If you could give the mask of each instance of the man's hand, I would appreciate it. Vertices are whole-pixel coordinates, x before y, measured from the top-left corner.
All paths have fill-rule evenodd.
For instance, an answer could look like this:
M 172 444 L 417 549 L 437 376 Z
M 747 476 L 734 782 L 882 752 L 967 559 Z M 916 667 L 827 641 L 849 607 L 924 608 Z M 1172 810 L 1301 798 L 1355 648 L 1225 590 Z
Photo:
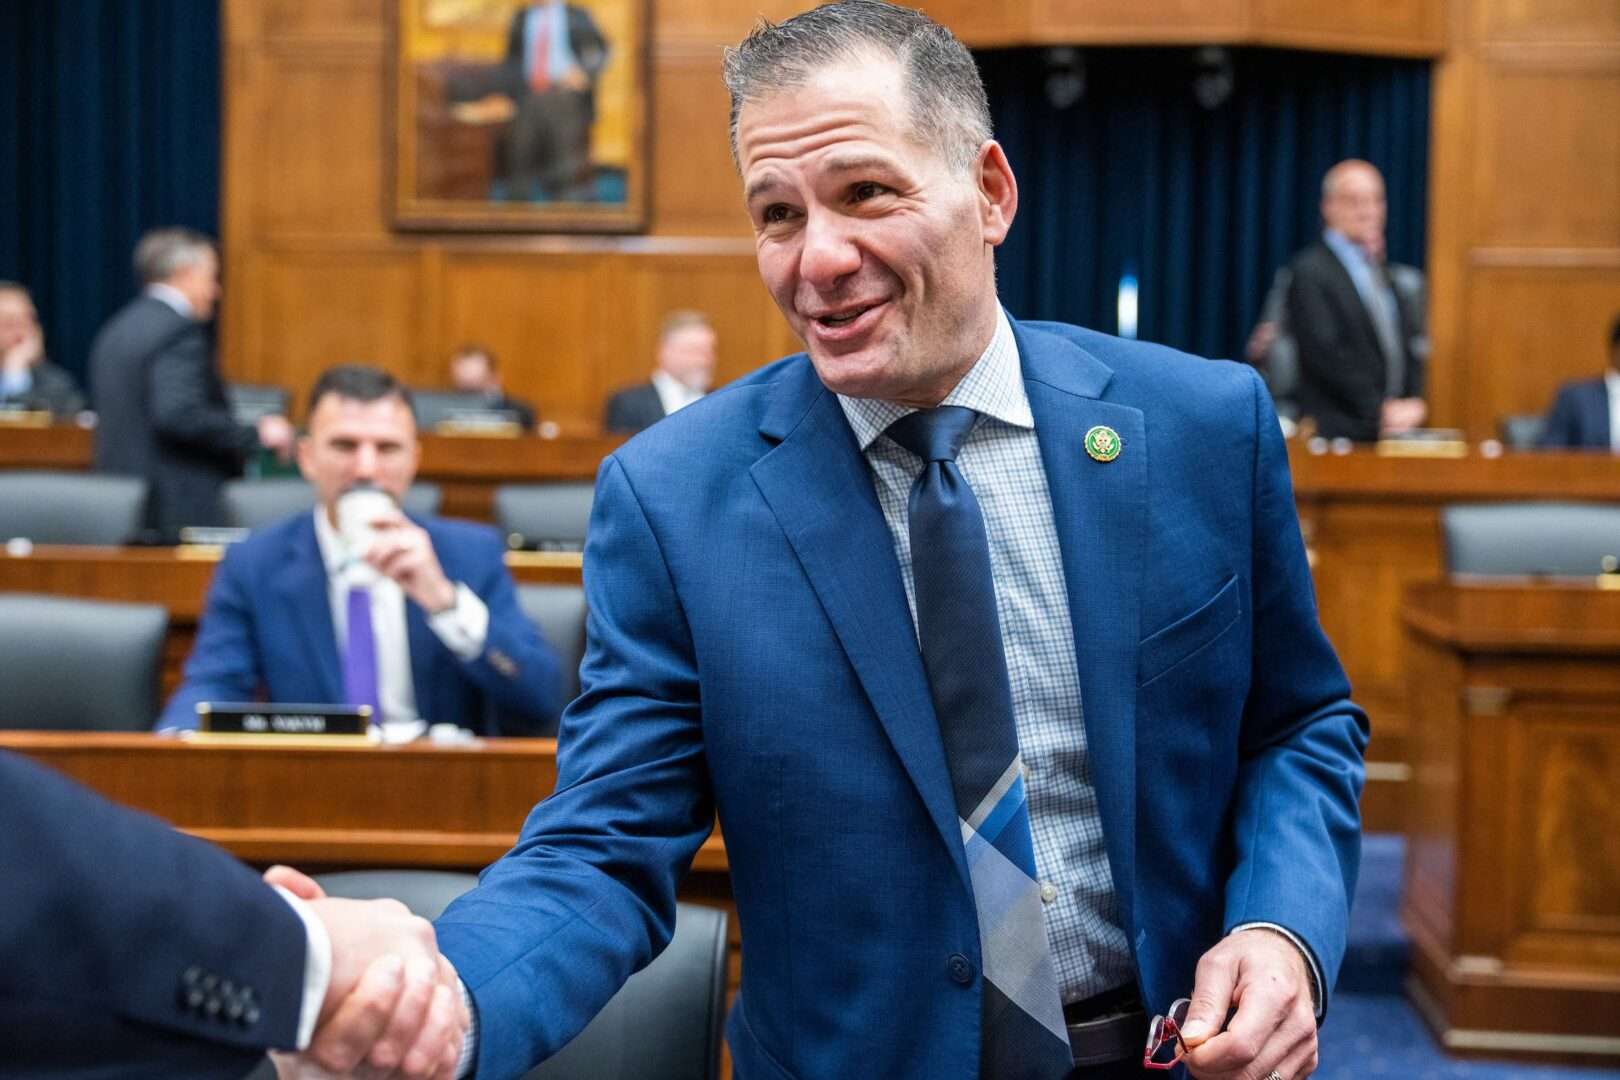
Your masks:
M 291 460 L 296 434 L 295 430 L 287 417 L 277 414 L 260 417 L 256 424 L 256 435 L 261 445 L 277 454 L 278 458 L 284 462 Z
M 1230 934 L 1200 959 L 1186 1025 L 1182 1028 L 1182 1040 L 1188 1051 L 1184 1061 L 1198 1080 L 1264 1080 L 1273 1070 L 1284 1080 L 1303 1080 L 1317 1067 L 1317 1029 L 1311 991 L 1311 977 L 1305 957 L 1288 938 L 1269 930 L 1255 928 Z M 1229 1009 L 1235 1006 L 1237 1011 L 1221 1030 Z
M 278 1055 L 278 1068 L 283 1075 L 319 1076 L 325 1073 L 430 1080 L 452 1077 L 470 1021 L 462 1002 L 454 969 L 437 951 L 432 925 L 393 900 L 356 901 L 326 897 L 317 883 L 292 868 L 277 865 L 265 873 L 267 883 L 281 886 L 308 903 L 327 930 L 332 944 L 332 973 L 311 1044 L 302 1056 Z
M 557 80 L 558 84 L 571 91 L 586 91 L 589 87 L 589 77 L 580 65 L 570 65 Z
M 456 586 L 445 576 L 427 532 L 396 510 L 380 516 L 370 523 L 378 534 L 365 553 L 365 561 L 383 575 L 396 581 L 410 598 L 430 614 L 441 613 L 455 604 Z
M 1384 401 L 1381 408 L 1380 425 L 1382 433 L 1398 433 L 1408 431 L 1421 426 L 1427 416 L 1427 404 L 1422 398 L 1392 398 Z
M 34 329 L 0 353 L 0 370 L 8 374 L 24 371 L 40 360 L 43 355 L 43 333 L 38 329 Z

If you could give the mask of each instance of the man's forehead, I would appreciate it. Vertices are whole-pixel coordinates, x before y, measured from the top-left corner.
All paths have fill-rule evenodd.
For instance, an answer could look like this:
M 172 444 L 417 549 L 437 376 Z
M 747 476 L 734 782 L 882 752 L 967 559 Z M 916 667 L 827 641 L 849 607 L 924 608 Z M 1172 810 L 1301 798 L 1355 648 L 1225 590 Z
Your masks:
M 310 417 L 309 425 L 311 430 L 333 431 L 398 432 L 408 437 L 414 434 L 414 419 L 409 408 L 399 396 L 392 395 L 368 401 L 328 393 L 321 399 Z

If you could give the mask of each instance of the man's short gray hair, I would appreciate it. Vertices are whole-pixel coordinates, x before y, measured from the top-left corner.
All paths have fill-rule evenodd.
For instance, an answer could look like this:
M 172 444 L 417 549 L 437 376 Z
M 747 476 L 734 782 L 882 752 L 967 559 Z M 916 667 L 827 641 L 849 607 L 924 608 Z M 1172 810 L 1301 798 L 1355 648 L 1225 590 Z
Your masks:
M 725 51 L 723 75 L 730 97 L 730 137 L 734 162 L 738 162 L 738 118 L 744 104 L 803 85 L 821 69 L 878 55 L 894 57 L 902 71 L 913 138 L 938 148 L 945 160 L 957 169 L 967 170 L 992 133 L 990 113 L 982 79 L 970 52 L 950 31 L 919 11 L 876 0 L 845 0 L 829 3 L 775 24 L 763 18 L 740 44 Z
M 210 237 L 192 229 L 180 227 L 170 227 L 151 230 L 143 235 L 135 248 L 134 265 L 137 276 L 144 286 L 165 281 L 182 269 L 199 261 L 206 255 L 214 251 L 215 245 Z

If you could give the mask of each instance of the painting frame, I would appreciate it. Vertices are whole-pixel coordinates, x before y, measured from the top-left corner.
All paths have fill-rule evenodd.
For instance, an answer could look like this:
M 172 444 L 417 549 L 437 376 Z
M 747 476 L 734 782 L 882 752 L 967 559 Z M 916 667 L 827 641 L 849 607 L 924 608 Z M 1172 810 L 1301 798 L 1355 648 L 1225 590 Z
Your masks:
M 387 199 L 392 227 L 405 231 L 496 233 L 627 234 L 647 231 L 651 190 L 650 97 L 650 0 L 391 0 L 387 49 L 388 106 L 384 128 Z M 593 56 L 591 38 L 576 50 L 586 57 L 544 92 L 522 73 L 521 48 L 544 49 L 533 27 L 549 5 L 564 10 L 569 44 L 579 44 L 579 28 L 592 32 L 606 55 L 597 69 L 580 81 Z M 501 53 L 491 56 L 491 39 L 500 20 Z M 588 114 L 582 144 L 579 136 L 581 112 Z

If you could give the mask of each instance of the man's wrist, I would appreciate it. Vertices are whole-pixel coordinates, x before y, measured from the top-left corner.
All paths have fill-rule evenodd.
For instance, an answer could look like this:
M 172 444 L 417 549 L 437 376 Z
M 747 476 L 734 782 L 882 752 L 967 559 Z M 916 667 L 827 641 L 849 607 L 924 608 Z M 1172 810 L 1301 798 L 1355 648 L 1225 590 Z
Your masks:
M 1232 934 L 1254 930 L 1267 931 L 1280 937 L 1293 946 L 1302 961 L 1315 1015 L 1320 1020 L 1324 1014 L 1325 1000 L 1325 988 L 1319 967 L 1312 951 L 1299 936 L 1279 924 L 1257 921 L 1234 926 L 1228 933 Z

